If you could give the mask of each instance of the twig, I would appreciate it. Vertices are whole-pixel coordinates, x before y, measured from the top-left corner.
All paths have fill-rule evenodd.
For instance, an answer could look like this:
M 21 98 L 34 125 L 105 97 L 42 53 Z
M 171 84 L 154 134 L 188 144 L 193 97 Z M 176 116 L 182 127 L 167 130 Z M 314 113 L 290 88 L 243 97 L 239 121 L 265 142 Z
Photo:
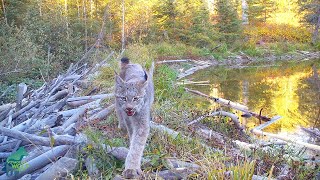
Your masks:
M 269 121 L 258 126 L 253 129 L 260 130 L 261 130 L 267 127 L 277 121 L 283 117 L 279 116 L 276 116 L 272 118 L 271 117 L 270 121 Z

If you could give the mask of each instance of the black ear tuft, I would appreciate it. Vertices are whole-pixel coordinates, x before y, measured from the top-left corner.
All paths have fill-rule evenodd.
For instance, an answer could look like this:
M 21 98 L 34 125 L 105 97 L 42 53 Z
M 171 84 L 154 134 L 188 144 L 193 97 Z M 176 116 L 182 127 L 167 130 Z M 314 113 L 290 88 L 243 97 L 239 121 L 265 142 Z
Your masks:
M 124 57 L 121 59 L 121 63 L 125 64 L 129 64 L 130 60 L 128 59 L 130 58 Z
M 148 76 L 146 72 L 144 71 L 145 74 L 144 75 L 145 80 L 149 79 L 148 78 Z

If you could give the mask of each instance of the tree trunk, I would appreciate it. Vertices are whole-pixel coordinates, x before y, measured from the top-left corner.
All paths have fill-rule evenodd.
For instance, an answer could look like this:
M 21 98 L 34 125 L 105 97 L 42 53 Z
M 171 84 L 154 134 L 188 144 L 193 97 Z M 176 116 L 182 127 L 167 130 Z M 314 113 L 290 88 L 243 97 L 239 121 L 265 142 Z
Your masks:
M 81 1 L 83 2 L 83 15 L 85 27 L 85 52 L 87 52 L 88 48 L 88 39 L 87 24 L 87 15 L 86 6 L 86 2 L 85 0 Z
M 67 37 L 69 37 L 68 30 L 69 25 L 68 22 L 68 4 L 67 0 L 65 0 L 64 3 L 64 9 L 65 13 L 64 11 L 66 21 L 67 35 Z
M 125 0 L 122 0 L 122 52 L 125 48 L 125 31 L 124 33 L 125 29 Z
M 320 7 L 317 12 L 318 17 L 316 27 L 315 25 L 315 29 L 313 33 L 312 40 L 312 44 L 315 44 L 316 43 L 318 39 L 318 35 L 320 26 Z
M 77 16 L 80 21 L 80 7 L 79 0 L 76 0 L 77 12 Z
M 93 0 L 90 0 L 90 18 L 93 19 L 93 8 L 94 10 Z
M 6 25 L 8 25 L 8 21 L 7 20 L 5 7 L 4 0 L 2 0 L 2 6 L 4 17 L 4 18 Z
M 41 0 L 38 0 L 39 11 L 39 15 L 42 16 L 42 9 L 41 4 Z
M 242 24 L 246 25 L 249 24 L 247 10 L 248 10 L 248 6 L 246 0 L 242 0 Z

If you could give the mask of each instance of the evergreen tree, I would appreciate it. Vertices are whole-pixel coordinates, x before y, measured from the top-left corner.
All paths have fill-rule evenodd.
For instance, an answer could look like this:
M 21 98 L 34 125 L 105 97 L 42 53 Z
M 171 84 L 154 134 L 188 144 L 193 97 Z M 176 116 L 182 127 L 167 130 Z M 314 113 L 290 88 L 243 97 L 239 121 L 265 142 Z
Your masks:
M 318 39 L 319 34 L 320 22 L 320 2 L 317 0 L 299 0 L 300 10 L 300 11 L 304 13 L 304 17 L 303 22 L 304 22 L 313 27 L 314 29 L 312 37 L 312 40 L 311 40 L 313 44 L 317 43 L 319 38 Z
M 220 32 L 224 33 L 225 37 L 226 37 L 227 41 L 231 42 L 232 41 L 238 36 L 241 30 L 241 22 L 238 17 L 237 11 L 234 4 L 233 5 L 233 1 L 225 0 L 217 0 L 216 3 L 216 11 L 218 16 L 217 19 L 217 23 L 216 25 Z
M 154 17 L 156 20 L 156 25 L 160 31 L 164 34 L 165 38 L 168 39 L 170 35 L 171 37 L 175 35 L 176 23 L 177 13 L 176 9 L 176 5 L 175 0 L 162 0 L 164 1 L 160 1 L 158 5 L 154 8 Z
M 270 17 L 272 12 L 276 10 L 275 6 L 275 2 L 272 0 L 247 0 L 248 8 L 248 15 L 249 23 L 251 24 L 266 23 L 267 19 Z

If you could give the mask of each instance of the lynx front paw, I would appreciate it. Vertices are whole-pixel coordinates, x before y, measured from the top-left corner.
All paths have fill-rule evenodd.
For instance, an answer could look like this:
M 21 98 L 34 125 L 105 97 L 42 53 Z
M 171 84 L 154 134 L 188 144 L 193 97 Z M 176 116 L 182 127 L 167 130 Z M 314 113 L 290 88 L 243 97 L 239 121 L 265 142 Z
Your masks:
M 143 172 L 139 169 L 127 169 L 125 170 L 124 170 L 122 174 L 123 174 L 124 178 L 130 179 L 134 179 L 139 177 L 142 173 Z

